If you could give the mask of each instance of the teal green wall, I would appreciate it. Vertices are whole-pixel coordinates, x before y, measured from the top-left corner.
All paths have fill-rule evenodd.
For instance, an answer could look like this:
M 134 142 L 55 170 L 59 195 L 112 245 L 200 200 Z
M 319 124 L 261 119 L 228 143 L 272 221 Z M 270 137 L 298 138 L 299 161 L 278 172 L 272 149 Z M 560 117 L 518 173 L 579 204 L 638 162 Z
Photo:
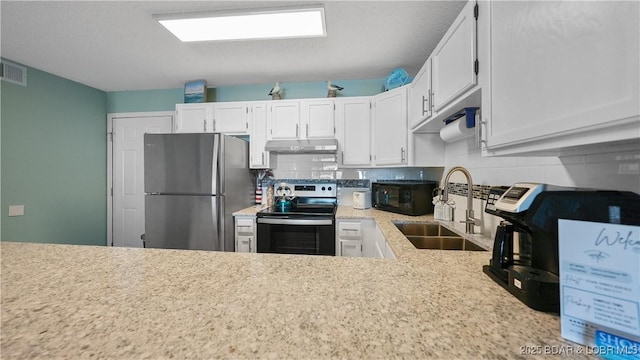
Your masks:
M 175 89 L 107 92 L 107 113 L 118 113 L 152 111 L 174 111 L 176 103 L 183 103 L 184 97 L 184 88 Z M 270 100 L 271 98 L 268 94 L 274 84 L 257 84 L 253 85 L 247 85 L 225 86 L 208 89 L 207 101 L 239 101 Z M 327 96 L 326 82 L 291 82 L 281 84 L 283 99 L 322 98 Z M 338 97 L 353 96 L 369 96 L 381 93 L 384 89 L 384 79 L 372 79 L 370 80 L 348 80 L 334 81 L 340 86 L 345 87 L 343 91 L 338 92 Z
M 214 100 L 219 102 L 230 101 L 272 100 L 268 94 L 274 84 L 259 84 L 257 85 L 247 85 L 227 86 L 215 88 Z M 280 84 L 281 90 L 282 99 L 320 98 L 326 97 L 328 91 L 325 82 L 285 82 Z M 354 96 L 369 96 L 378 94 L 384 91 L 384 79 L 374 79 L 370 80 L 343 80 L 335 81 L 335 83 L 345 88 L 337 93 L 341 97 Z
M 106 245 L 107 204 L 106 187 L 106 113 L 173 111 L 176 103 L 183 103 L 183 88 L 155 90 L 105 92 L 32 68 L 28 68 L 28 87 L 23 87 L 0 80 L 1 186 L 0 231 L 1 240 L 14 241 Z M 207 101 L 236 101 L 269 100 L 268 92 L 274 84 L 258 84 L 217 87 L 208 89 Z M 326 84 L 322 81 L 308 82 L 281 83 L 283 99 L 322 98 L 327 96 Z M 367 80 L 343 80 L 334 82 L 346 88 L 337 96 L 371 96 L 383 91 L 384 79 Z M 8 205 L 25 205 L 25 216 L 8 217 Z
M 184 89 L 165 89 L 161 90 L 149 90 L 125 91 L 107 92 L 107 113 L 145 112 L 160 111 L 175 111 L 175 103 L 182 103 L 184 98 Z
M 27 88 L 0 80 L 1 128 L 1 240 L 12 241 L 106 245 L 106 128 L 107 94 L 102 91 L 28 67 L 28 77 Z M 25 216 L 8 217 L 8 205 L 25 205 Z

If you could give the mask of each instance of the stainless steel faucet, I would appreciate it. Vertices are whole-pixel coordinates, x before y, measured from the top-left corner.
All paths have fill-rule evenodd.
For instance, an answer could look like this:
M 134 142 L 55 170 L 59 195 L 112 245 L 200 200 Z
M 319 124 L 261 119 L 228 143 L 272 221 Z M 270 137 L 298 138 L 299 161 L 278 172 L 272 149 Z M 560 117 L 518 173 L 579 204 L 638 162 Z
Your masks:
M 448 201 L 448 186 L 449 180 L 451 176 L 454 172 L 458 171 L 462 172 L 465 176 L 467 181 L 468 187 L 467 205 L 466 214 L 466 219 L 460 222 L 466 224 L 466 228 L 465 232 L 469 234 L 474 234 L 474 225 L 480 225 L 480 220 L 473 217 L 474 215 L 472 204 L 473 198 L 473 184 L 470 172 L 462 166 L 457 166 L 450 169 L 446 175 L 443 184 L 440 185 L 444 188 L 442 199 L 445 203 Z

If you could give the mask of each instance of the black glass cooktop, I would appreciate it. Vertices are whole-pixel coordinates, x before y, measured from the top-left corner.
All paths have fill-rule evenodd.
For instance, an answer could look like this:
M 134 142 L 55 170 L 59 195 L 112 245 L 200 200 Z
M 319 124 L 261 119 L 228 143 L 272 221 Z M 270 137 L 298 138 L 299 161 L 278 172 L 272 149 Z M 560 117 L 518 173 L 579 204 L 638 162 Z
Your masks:
M 289 206 L 281 206 L 276 203 L 276 205 L 262 210 L 258 212 L 258 216 L 288 215 L 315 216 L 333 216 L 336 211 L 336 207 L 335 200 L 327 202 L 318 202 L 306 203 L 294 202 Z

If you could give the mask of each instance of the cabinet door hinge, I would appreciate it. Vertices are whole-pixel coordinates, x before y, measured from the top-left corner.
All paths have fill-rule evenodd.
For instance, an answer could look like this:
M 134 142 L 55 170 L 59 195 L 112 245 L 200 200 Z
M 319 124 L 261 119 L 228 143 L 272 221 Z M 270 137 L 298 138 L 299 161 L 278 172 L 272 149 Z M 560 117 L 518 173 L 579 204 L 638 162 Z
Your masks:
M 113 142 L 114 134 L 114 132 L 107 133 L 109 134 L 109 139 L 112 143 Z
M 474 71 L 476 76 L 478 75 L 479 71 L 479 62 L 477 58 L 474 62 Z
M 110 194 L 113 198 L 113 187 L 111 187 L 110 190 Z
M 479 7 L 477 3 L 476 3 L 474 7 L 474 17 L 477 21 L 478 18 L 479 12 Z

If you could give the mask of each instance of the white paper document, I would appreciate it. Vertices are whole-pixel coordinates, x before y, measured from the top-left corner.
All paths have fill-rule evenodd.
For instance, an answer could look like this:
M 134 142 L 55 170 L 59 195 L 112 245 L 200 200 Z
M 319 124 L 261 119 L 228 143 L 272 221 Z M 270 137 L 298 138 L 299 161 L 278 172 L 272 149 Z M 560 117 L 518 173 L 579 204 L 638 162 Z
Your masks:
M 640 359 L 640 227 L 606 223 L 600 223 L 560 219 L 558 224 L 561 312 L 561 333 L 564 338 L 581 344 L 600 348 L 599 355 L 611 359 Z

